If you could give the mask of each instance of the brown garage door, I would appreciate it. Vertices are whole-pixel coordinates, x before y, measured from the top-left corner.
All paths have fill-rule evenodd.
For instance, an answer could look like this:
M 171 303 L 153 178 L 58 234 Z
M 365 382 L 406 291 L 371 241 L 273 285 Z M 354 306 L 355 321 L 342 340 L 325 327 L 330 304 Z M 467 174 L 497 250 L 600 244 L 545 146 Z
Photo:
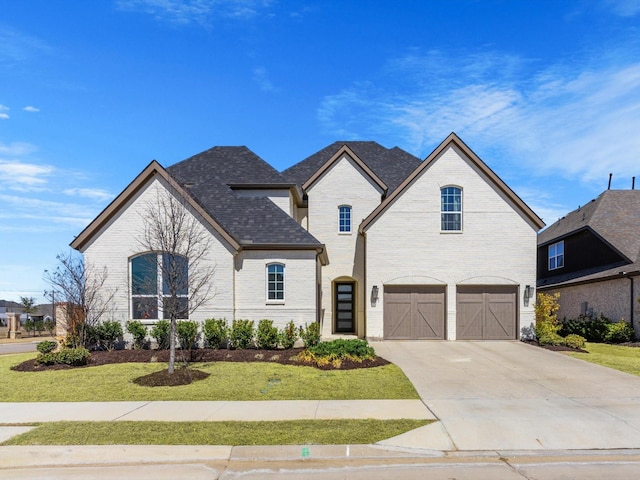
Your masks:
M 384 339 L 445 339 L 445 288 L 440 286 L 422 286 L 413 285 L 409 286 L 384 286 Z
M 459 286 L 457 290 L 457 339 L 466 340 L 492 340 L 517 339 L 517 286 L 484 286 Z

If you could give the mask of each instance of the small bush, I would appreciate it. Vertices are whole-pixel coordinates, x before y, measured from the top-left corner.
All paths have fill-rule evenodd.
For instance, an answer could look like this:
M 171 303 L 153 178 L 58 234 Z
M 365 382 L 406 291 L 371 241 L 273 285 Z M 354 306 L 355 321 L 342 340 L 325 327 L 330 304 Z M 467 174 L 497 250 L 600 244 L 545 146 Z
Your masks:
M 132 320 L 127 322 L 126 327 L 127 332 L 133 336 L 133 349 L 142 349 L 144 346 L 147 333 L 146 327 L 138 320 Z
M 38 352 L 42 354 L 46 354 L 52 352 L 57 348 L 58 344 L 56 341 L 50 340 L 47 340 L 40 342 L 37 344 L 37 348 Z
M 272 350 L 277 348 L 278 342 L 278 328 L 273 326 L 273 320 L 264 319 L 259 321 L 256 336 L 256 344 L 259 349 L 263 349 Z
M 184 350 L 190 350 L 195 347 L 197 349 L 197 342 L 199 338 L 198 325 L 196 321 L 188 320 L 178 321 L 176 328 L 178 341 L 179 339 L 180 347 Z
M 557 333 L 553 332 L 547 332 L 537 337 L 538 343 L 541 345 L 565 345 L 565 339 Z
M 110 351 L 114 349 L 119 338 L 124 334 L 120 322 L 114 321 L 106 321 L 93 328 L 92 332 L 92 336 L 96 341 L 96 345 L 100 348 Z
M 255 329 L 254 325 L 254 321 L 248 320 L 233 320 L 229 337 L 230 345 L 236 349 L 245 349 L 254 345 L 254 333 Z
M 309 348 L 318 345 L 321 337 L 320 332 L 320 324 L 315 322 L 308 325 L 305 322 L 305 327 L 300 326 L 300 337 L 303 341 L 305 348 Z
M 205 345 L 213 349 L 219 349 L 222 345 L 224 343 L 228 341 L 229 329 L 226 319 L 221 319 L 209 318 L 211 319 L 206 319 L 203 325 L 203 333 Z
M 90 357 L 90 352 L 85 348 L 81 347 L 79 348 L 64 348 L 57 352 L 52 352 L 40 355 L 37 357 L 36 362 L 41 365 L 65 364 L 72 366 L 82 366 L 87 364 Z
M 570 334 L 565 337 L 564 341 L 566 346 L 571 348 L 580 349 L 584 348 L 586 343 L 585 338 L 579 335 L 575 334 Z
M 370 346 L 366 340 L 358 339 L 337 339 L 327 342 L 322 342 L 315 346 L 308 349 L 317 357 L 321 357 L 334 356 L 340 358 L 346 358 L 364 360 L 375 358 L 375 350 Z
M 601 343 L 605 342 L 609 330 L 608 325 L 612 323 L 609 319 L 601 315 L 595 318 L 590 316 L 582 315 L 575 319 L 571 319 L 563 321 L 559 333 L 564 336 L 575 334 L 582 336 L 589 342 Z
M 169 320 L 159 320 L 152 328 L 150 332 L 151 337 L 155 339 L 157 343 L 158 349 L 164 350 L 169 348 L 170 338 L 170 332 L 171 326 Z
M 292 349 L 295 343 L 298 338 L 298 330 L 295 325 L 293 321 L 288 322 L 284 328 L 279 332 L 278 336 L 279 340 L 279 344 L 285 349 Z
M 611 323 L 607 326 L 608 330 L 607 334 L 605 339 L 606 343 L 621 343 L 630 342 L 634 340 L 635 334 L 633 327 L 628 323 L 623 320 Z

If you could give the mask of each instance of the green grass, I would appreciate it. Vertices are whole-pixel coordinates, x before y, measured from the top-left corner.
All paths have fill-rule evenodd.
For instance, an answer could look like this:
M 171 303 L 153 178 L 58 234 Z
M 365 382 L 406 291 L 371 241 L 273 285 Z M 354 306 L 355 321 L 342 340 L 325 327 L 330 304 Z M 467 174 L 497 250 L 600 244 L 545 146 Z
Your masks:
M 288 366 L 275 363 L 245 363 L 223 362 L 193 364 L 194 368 L 210 373 L 209 378 L 185 386 L 163 387 L 142 387 L 133 383 L 133 379 L 167 368 L 165 363 L 139 363 L 115 364 L 93 367 L 33 372 L 18 372 L 10 370 L 11 366 L 33 357 L 34 353 L 0 356 L 0 390 L 3 402 L 88 401 L 217 400 L 297 400 L 370 399 L 415 399 L 419 397 L 413 386 L 399 368 L 394 365 L 362 369 L 325 371 L 305 366 Z
M 588 354 L 584 353 L 570 353 L 572 357 L 580 359 L 603 366 L 619 370 L 623 372 L 635 375 L 640 376 L 640 348 L 596 343 L 587 343 L 585 350 L 589 352 Z
M 308 420 L 265 422 L 57 422 L 42 424 L 33 430 L 8 440 L 1 445 L 216 445 L 299 445 L 322 444 L 370 444 L 428 424 L 429 420 L 402 419 L 398 420 L 369 420 Z

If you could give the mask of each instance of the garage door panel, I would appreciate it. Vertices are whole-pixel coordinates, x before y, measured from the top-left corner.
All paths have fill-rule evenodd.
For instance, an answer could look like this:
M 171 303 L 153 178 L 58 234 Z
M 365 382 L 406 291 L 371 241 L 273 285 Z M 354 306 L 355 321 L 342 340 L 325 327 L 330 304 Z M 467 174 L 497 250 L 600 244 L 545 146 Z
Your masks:
M 457 339 L 478 340 L 484 339 L 489 340 L 517 339 L 517 286 L 482 286 L 458 287 L 457 298 Z
M 384 338 L 389 339 L 445 339 L 445 292 L 444 287 L 439 287 L 416 285 L 409 286 L 397 286 L 385 287 L 384 294 Z

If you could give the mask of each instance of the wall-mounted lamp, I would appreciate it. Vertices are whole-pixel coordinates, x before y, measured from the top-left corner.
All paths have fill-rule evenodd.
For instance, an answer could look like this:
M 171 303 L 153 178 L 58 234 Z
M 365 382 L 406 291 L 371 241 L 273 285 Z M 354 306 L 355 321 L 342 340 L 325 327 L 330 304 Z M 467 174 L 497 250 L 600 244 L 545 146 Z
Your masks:
M 375 285 L 372 287 L 371 298 L 372 302 L 376 302 L 378 300 L 379 296 L 379 289 L 377 285 Z
M 527 284 L 524 290 L 524 302 L 525 306 L 528 306 L 529 302 L 529 300 L 533 298 L 535 289 L 531 286 Z

